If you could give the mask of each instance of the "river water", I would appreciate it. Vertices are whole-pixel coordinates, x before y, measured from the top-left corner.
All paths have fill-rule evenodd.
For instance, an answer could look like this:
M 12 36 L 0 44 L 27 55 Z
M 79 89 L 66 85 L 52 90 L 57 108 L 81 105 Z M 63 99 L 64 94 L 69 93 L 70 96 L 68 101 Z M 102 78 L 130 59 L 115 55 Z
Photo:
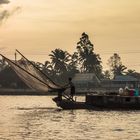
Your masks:
M 58 108 L 52 100 L 52 96 L 0 96 L 0 140 L 120 140 L 140 140 L 140 111 L 105 111 L 83 110 L 63 110 Z

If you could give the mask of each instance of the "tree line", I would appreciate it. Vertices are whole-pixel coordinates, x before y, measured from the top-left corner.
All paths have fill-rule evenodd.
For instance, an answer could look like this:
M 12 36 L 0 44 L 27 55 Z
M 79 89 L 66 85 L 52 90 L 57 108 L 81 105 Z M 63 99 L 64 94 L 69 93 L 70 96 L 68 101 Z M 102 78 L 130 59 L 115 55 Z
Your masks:
M 140 77 L 140 74 L 134 70 L 129 69 L 128 70 L 126 66 L 122 64 L 121 58 L 119 54 L 115 53 L 108 59 L 108 63 L 109 69 L 104 71 L 103 70 L 102 62 L 101 59 L 100 55 L 95 53 L 93 44 L 90 40 L 88 34 L 84 33 L 82 33 L 80 38 L 78 42 L 77 43 L 75 51 L 71 54 L 67 51 L 57 48 L 54 51 L 53 49 L 49 55 L 50 59 L 50 60 L 45 61 L 45 63 L 35 62 L 34 63 L 37 67 L 50 77 L 51 79 L 60 84 L 64 84 L 67 81 L 68 77 L 73 77 L 77 73 L 95 73 L 98 78 L 101 79 L 105 78 L 109 79 L 113 78 L 118 75 L 130 75 L 136 77 Z M 25 87 L 24 83 L 17 77 L 13 70 L 11 70 L 10 66 L 1 59 L 0 62 L 0 84 L 5 87 L 6 86 L 10 86 L 11 82 L 16 83 L 18 87 Z

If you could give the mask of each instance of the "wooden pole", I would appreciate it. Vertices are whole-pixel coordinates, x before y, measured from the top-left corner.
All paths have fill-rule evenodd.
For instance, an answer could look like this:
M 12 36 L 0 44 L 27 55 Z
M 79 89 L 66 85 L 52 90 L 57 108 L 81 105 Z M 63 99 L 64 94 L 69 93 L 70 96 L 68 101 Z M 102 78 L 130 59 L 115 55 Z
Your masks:
M 5 59 L 6 59 L 16 66 L 21 69 L 25 72 L 39 81 L 47 86 L 51 89 L 54 89 L 51 87 L 46 83 L 35 76 L 21 67 L 12 61 L 1 54 L 0 55 Z
M 59 84 L 58 86 L 54 81 L 51 80 L 53 79 L 50 78 L 42 71 L 35 65 L 29 60 L 20 52 L 16 49 L 17 52 L 24 58 L 32 65 L 43 75 L 53 83 L 53 84 L 62 88 Z

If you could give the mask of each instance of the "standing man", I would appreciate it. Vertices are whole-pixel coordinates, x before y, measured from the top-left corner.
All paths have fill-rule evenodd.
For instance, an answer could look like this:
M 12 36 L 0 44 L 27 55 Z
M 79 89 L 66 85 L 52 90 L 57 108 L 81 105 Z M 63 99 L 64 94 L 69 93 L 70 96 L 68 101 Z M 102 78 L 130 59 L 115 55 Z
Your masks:
M 75 94 L 75 86 L 72 81 L 72 78 L 70 76 L 68 79 L 69 83 L 70 93 L 70 95 L 73 101 L 73 97 Z

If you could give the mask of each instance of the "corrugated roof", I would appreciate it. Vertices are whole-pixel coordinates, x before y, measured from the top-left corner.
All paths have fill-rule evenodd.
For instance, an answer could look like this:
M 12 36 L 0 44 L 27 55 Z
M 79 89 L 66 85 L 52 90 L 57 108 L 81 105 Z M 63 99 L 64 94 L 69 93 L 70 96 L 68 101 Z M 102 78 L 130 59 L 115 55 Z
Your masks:
M 137 81 L 139 80 L 131 76 L 127 75 L 119 75 L 121 76 L 116 76 L 115 79 L 111 80 L 114 81 L 127 81 L 125 82 L 130 81 Z
M 94 73 L 79 73 L 75 74 L 75 77 L 73 79 L 74 82 L 100 82 L 100 81 Z

